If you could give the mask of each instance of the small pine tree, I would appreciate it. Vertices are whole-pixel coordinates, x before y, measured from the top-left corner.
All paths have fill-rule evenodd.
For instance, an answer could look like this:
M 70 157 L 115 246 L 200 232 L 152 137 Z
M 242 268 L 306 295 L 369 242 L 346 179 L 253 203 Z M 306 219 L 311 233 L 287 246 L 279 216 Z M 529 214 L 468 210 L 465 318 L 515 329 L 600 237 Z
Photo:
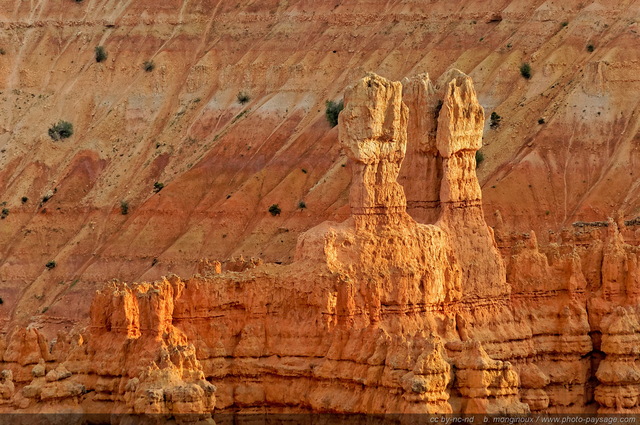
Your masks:
M 250 101 L 250 97 L 247 93 L 243 92 L 239 92 L 237 95 L 237 99 L 240 104 L 244 105 L 244 104 L 249 102 Z
M 272 204 L 269 208 L 268 210 L 271 215 L 274 216 L 280 215 L 281 211 L 281 210 L 278 205 L 279 204 Z
M 107 59 L 108 55 L 104 47 L 102 46 L 98 46 L 96 47 L 95 48 L 95 59 L 97 63 L 103 62 Z
M 490 126 L 491 128 L 495 128 L 499 126 L 501 121 L 502 117 L 494 111 L 494 112 L 491 113 L 490 118 Z
M 52 140 L 56 141 L 67 138 L 71 137 L 73 134 L 73 125 L 69 122 L 61 120 L 49 128 L 48 133 Z
M 344 109 L 344 101 L 340 100 L 339 102 L 329 101 L 326 102 L 325 116 L 328 122 L 330 123 L 331 127 L 337 126 L 339 113 Z

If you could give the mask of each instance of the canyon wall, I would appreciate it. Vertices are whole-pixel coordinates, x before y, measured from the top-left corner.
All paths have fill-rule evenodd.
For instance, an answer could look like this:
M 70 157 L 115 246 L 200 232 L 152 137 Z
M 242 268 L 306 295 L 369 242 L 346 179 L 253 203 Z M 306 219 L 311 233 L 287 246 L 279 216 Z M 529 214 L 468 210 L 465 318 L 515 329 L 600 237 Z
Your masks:
M 44 412 L 63 406 L 73 412 L 154 413 L 173 415 L 184 423 L 210 419 L 211 411 L 237 411 L 367 413 L 636 413 L 640 410 L 638 360 L 638 248 L 625 242 L 621 229 L 626 222 L 612 219 L 591 231 L 563 232 L 555 242 L 540 246 L 534 231 L 522 235 L 497 228 L 495 233 L 484 220 L 481 191 L 476 175 L 476 152 L 481 146 L 484 115 L 470 77 L 454 69 L 433 84 L 425 74 L 395 83 L 371 73 L 347 88 L 339 125 L 340 143 L 351 163 L 350 217 L 342 222 L 326 221 L 299 235 L 293 263 L 282 265 L 254 260 L 201 263 L 199 274 L 187 280 L 174 276 L 151 283 L 107 283 L 93 298 L 89 325 L 51 339 L 35 327 L 16 327 L 2 346 L 3 411 Z M 422 192 L 427 194 L 428 203 L 413 202 Z M 414 168 L 401 168 L 404 160 Z
M 435 224 L 442 204 L 457 204 L 456 187 L 445 201 L 438 181 L 459 168 L 445 168 L 445 163 L 470 167 L 468 152 L 440 152 L 436 138 L 436 113 L 446 88 L 441 82 L 454 67 L 471 76 L 487 118 L 481 128 L 483 160 L 477 170 L 484 197 L 485 220 L 507 234 L 534 231 L 543 246 L 556 242 L 556 236 L 575 222 L 603 222 L 617 214 L 626 222 L 638 216 L 637 164 L 638 101 L 628 94 L 638 92 L 638 0 L 426 1 L 381 2 L 365 0 L 345 0 L 332 3 L 301 0 L 228 1 L 62 0 L 55 2 L 0 1 L 0 298 L 0 332 L 7 337 L 15 324 L 41 326 L 49 339 L 87 319 L 93 293 L 112 277 L 126 282 L 155 280 L 172 273 L 187 277 L 197 272 L 200 261 L 224 261 L 242 256 L 290 265 L 300 234 L 327 220 L 343 221 L 350 217 L 351 163 L 324 116 L 325 100 L 340 100 L 347 86 L 371 71 L 395 81 L 429 72 L 432 88 L 424 77 L 403 84 L 403 99 L 408 108 L 435 111 L 409 123 L 408 140 L 416 140 L 397 178 L 406 190 L 408 212 L 420 223 Z M 52 141 L 47 129 L 61 119 L 73 123 L 75 133 L 68 139 Z M 621 226 L 625 239 L 636 244 L 635 226 Z M 96 63 L 95 47 L 103 46 L 107 59 Z M 529 62 L 532 78 L 525 79 L 518 68 Z M 489 118 L 494 111 L 502 118 L 496 126 Z M 281 214 L 272 216 L 268 209 L 277 203 Z M 513 245 L 497 241 L 504 254 Z M 421 98 L 421 90 L 438 92 Z M 476 196 L 466 192 L 465 203 Z

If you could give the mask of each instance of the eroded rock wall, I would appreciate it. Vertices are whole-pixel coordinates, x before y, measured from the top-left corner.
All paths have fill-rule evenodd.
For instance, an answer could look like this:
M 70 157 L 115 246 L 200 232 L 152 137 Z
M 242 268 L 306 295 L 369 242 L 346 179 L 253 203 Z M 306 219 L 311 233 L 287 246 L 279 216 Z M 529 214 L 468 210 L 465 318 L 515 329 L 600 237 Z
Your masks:
M 353 179 L 350 201 L 351 217 L 342 223 L 324 222 L 299 236 L 294 263 L 285 265 L 236 260 L 224 270 L 219 262 L 202 262 L 202 274 L 186 280 L 174 276 L 154 283 L 110 283 L 94 296 L 89 327 L 50 341 L 36 328 L 17 328 L 2 346 L 1 410 L 42 411 L 61 405 L 80 411 L 181 414 L 184 421 L 207 419 L 213 409 L 276 409 L 280 411 L 403 413 L 637 412 L 640 381 L 637 362 L 638 248 L 625 242 L 618 223 L 611 219 L 602 235 L 578 236 L 563 234 L 559 243 L 541 247 L 534 232 L 524 235 L 493 233 L 484 220 L 480 190 L 475 173 L 475 153 L 480 146 L 484 116 L 469 76 L 452 69 L 433 86 L 424 74 L 399 84 L 370 73 L 347 89 L 345 108 L 339 118 L 340 142 L 350 159 Z M 406 162 L 415 169 L 400 171 L 405 155 L 415 156 Z M 397 178 L 407 186 L 407 196 Z

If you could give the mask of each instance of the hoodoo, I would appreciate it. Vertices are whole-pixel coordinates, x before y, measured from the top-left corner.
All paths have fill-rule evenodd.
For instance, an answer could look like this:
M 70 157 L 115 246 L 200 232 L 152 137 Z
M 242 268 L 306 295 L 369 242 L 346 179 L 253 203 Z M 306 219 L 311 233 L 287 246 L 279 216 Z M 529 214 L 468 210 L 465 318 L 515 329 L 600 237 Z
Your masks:
M 157 413 L 180 416 L 182 421 L 208 420 L 213 410 L 299 412 L 406 413 L 637 412 L 640 375 L 637 354 L 638 249 L 625 243 L 614 220 L 609 223 L 604 241 L 583 246 L 565 240 L 542 251 L 533 232 L 514 242 L 506 263 L 483 216 L 481 191 L 477 179 L 475 153 L 482 145 L 484 114 L 469 76 L 450 69 L 434 85 L 426 74 L 395 83 L 370 73 L 345 90 L 345 107 L 339 118 L 339 140 L 351 163 L 350 218 L 340 223 L 325 222 L 299 235 L 294 262 L 286 265 L 249 261 L 223 268 L 219 262 L 203 262 L 200 274 L 186 280 L 175 276 L 152 283 L 108 283 L 94 296 L 89 326 L 49 341 L 37 328 L 16 328 L 2 345 L 1 395 L 3 411 L 42 412 L 60 405 L 75 412 Z

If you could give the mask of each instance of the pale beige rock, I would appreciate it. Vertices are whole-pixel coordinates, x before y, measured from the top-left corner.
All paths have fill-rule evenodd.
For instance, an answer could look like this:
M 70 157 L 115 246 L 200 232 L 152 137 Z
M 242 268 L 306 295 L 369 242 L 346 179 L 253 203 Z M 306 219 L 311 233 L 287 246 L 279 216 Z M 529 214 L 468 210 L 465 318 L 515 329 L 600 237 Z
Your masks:
M 13 396 L 15 392 L 15 386 L 13 382 L 13 373 L 9 370 L 2 370 L 0 373 L 0 403 L 6 400 L 10 400 Z
M 396 181 L 406 151 L 408 110 L 402 101 L 402 85 L 398 82 L 391 82 L 374 74 L 370 74 L 345 90 L 345 108 L 339 115 L 340 140 L 353 164 L 352 189 L 350 195 L 351 210 L 356 219 L 356 224 L 360 225 L 359 216 L 365 215 L 370 217 L 368 221 L 379 217 L 383 222 L 392 216 L 405 214 L 406 200 L 402 188 Z
M 400 171 L 398 181 L 404 188 L 407 200 L 407 212 L 420 223 L 435 223 L 440 214 L 440 182 L 442 178 L 442 158 L 439 154 L 436 144 L 436 132 L 438 124 L 438 116 L 443 100 L 438 94 L 429 78 L 428 74 L 422 74 L 414 77 L 402 79 L 403 88 L 402 99 L 409 109 L 409 118 L 407 128 L 407 154 Z
M 440 155 L 445 158 L 451 158 L 457 153 L 467 151 L 474 153 L 482 147 L 482 135 L 484 123 L 484 111 L 478 102 L 476 93 L 471 78 L 454 68 L 439 79 L 438 84 L 444 92 L 444 98 L 441 110 L 438 117 L 438 126 L 436 144 Z

